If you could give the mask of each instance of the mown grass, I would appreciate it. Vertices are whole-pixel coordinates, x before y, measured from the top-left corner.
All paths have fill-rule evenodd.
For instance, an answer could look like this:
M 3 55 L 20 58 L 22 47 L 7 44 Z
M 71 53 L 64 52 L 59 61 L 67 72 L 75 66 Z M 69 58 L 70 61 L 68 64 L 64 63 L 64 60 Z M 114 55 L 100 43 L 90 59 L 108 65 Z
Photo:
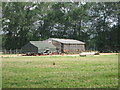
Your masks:
M 3 58 L 3 63 L 2 68 L 3 66 L 2 80 L 3 78 L 2 87 L 5 88 L 117 88 L 118 84 L 118 60 L 117 55 L 107 55 L 105 56 L 89 56 L 85 57 L 73 56 L 51 56 L 27 57 L 9 57 Z M 55 62 L 55 65 L 53 65 L 53 62 Z

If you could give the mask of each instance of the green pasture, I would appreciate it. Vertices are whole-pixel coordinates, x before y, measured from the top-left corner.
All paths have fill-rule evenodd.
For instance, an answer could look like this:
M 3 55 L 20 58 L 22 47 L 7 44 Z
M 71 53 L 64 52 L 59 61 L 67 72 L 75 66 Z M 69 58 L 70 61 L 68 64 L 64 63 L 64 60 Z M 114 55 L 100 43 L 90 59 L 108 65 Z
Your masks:
M 118 86 L 118 56 L 116 55 L 103 55 L 99 56 L 89 56 L 85 57 L 75 56 L 32 56 L 12 57 L 6 57 L 2 58 L 2 87 L 5 88 L 117 88 Z M 55 65 L 52 64 L 55 63 Z

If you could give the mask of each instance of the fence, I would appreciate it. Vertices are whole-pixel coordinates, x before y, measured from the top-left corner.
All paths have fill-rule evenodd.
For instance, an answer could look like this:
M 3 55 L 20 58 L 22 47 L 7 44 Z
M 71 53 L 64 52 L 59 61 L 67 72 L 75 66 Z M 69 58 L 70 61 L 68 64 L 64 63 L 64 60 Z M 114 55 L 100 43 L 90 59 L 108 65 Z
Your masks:
M 3 54 L 21 54 L 22 52 L 22 50 L 21 49 L 9 50 L 4 49 L 2 50 Z

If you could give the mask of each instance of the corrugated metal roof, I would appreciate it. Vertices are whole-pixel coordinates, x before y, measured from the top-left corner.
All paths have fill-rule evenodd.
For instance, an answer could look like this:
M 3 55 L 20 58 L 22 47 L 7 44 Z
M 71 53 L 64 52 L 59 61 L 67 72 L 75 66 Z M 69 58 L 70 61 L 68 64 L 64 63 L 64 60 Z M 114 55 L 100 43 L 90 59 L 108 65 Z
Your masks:
M 30 41 L 30 43 L 37 47 L 39 48 L 37 49 L 43 49 L 52 48 L 56 48 L 51 42 L 45 41 Z
M 77 40 L 69 39 L 63 39 L 53 38 L 48 39 L 51 40 L 57 41 L 64 44 L 85 44 L 85 43 Z

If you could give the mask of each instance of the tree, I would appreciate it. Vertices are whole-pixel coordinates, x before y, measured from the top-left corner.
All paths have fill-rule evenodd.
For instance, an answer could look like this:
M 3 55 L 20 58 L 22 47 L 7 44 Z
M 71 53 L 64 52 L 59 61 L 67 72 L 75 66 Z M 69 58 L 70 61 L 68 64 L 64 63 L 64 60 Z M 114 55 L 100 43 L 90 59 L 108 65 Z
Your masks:
M 112 44 L 111 40 L 113 37 L 111 39 L 111 34 L 109 33 L 114 31 L 112 31 L 113 27 L 112 29 L 113 25 L 117 22 L 115 11 L 119 10 L 116 8 L 115 7 L 119 5 L 117 3 L 113 3 L 109 2 L 110 3 L 106 2 L 105 3 L 101 2 L 99 3 L 96 3 L 92 8 L 91 14 L 92 20 L 91 18 L 93 27 L 93 32 L 95 33 L 94 37 L 95 39 L 94 43 L 95 43 L 97 50 L 101 51 L 101 52 L 105 51 L 103 52 L 111 51 L 112 47 L 111 46 L 111 42 Z
M 23 3 L 13 2 L 15 3 L 11 2 L 12 3 L 9 2 L 1 4 L 4 6 L 2 6 L 3 8 L 3 22 L 2 20 L 3 26 L 3 30 L 5 34 L 3 38 L 3 44 L 4 48 L 9 49 L 18 49 L 16 48 L 20 49 L 22 45 L 23 46 L 26 42 L 28 42 L 31 36 L 30 37 L 30 32 L 28 31 L 32 30 L 30 28 L 32 24 L 33 20 L 33 17 L 32 17 L 34 13 L 30 9 L 35 6 L 34 5 L 33 3 Z
M 3 21 L 2 19 L 4 35 L 3 40 L 3 44 L 4 48 L 9 49 L 19 49 L 30 40 L 44 40 L 50 38 L 68 38 L 80 40 L 85 42 L 87 47 L 87 49 L 97 50 L 102 52 L 109 51 L 116 51 L 120 46 L 120 39 L 114 36 L 118 35 L 120 24 L 119 26 L 120 20 L 119 3 L 105 2 L 94 3 L 90 2 L 85 3 L 79 2 L 42 2 L 36 3 L 26 2 L 22 3 L 14 2 L 5 2 L 7 3 L 3 3 L 2 8 L 3 6 Z M 114 45 L 112 42 L 110 41 L 114 41 Z

